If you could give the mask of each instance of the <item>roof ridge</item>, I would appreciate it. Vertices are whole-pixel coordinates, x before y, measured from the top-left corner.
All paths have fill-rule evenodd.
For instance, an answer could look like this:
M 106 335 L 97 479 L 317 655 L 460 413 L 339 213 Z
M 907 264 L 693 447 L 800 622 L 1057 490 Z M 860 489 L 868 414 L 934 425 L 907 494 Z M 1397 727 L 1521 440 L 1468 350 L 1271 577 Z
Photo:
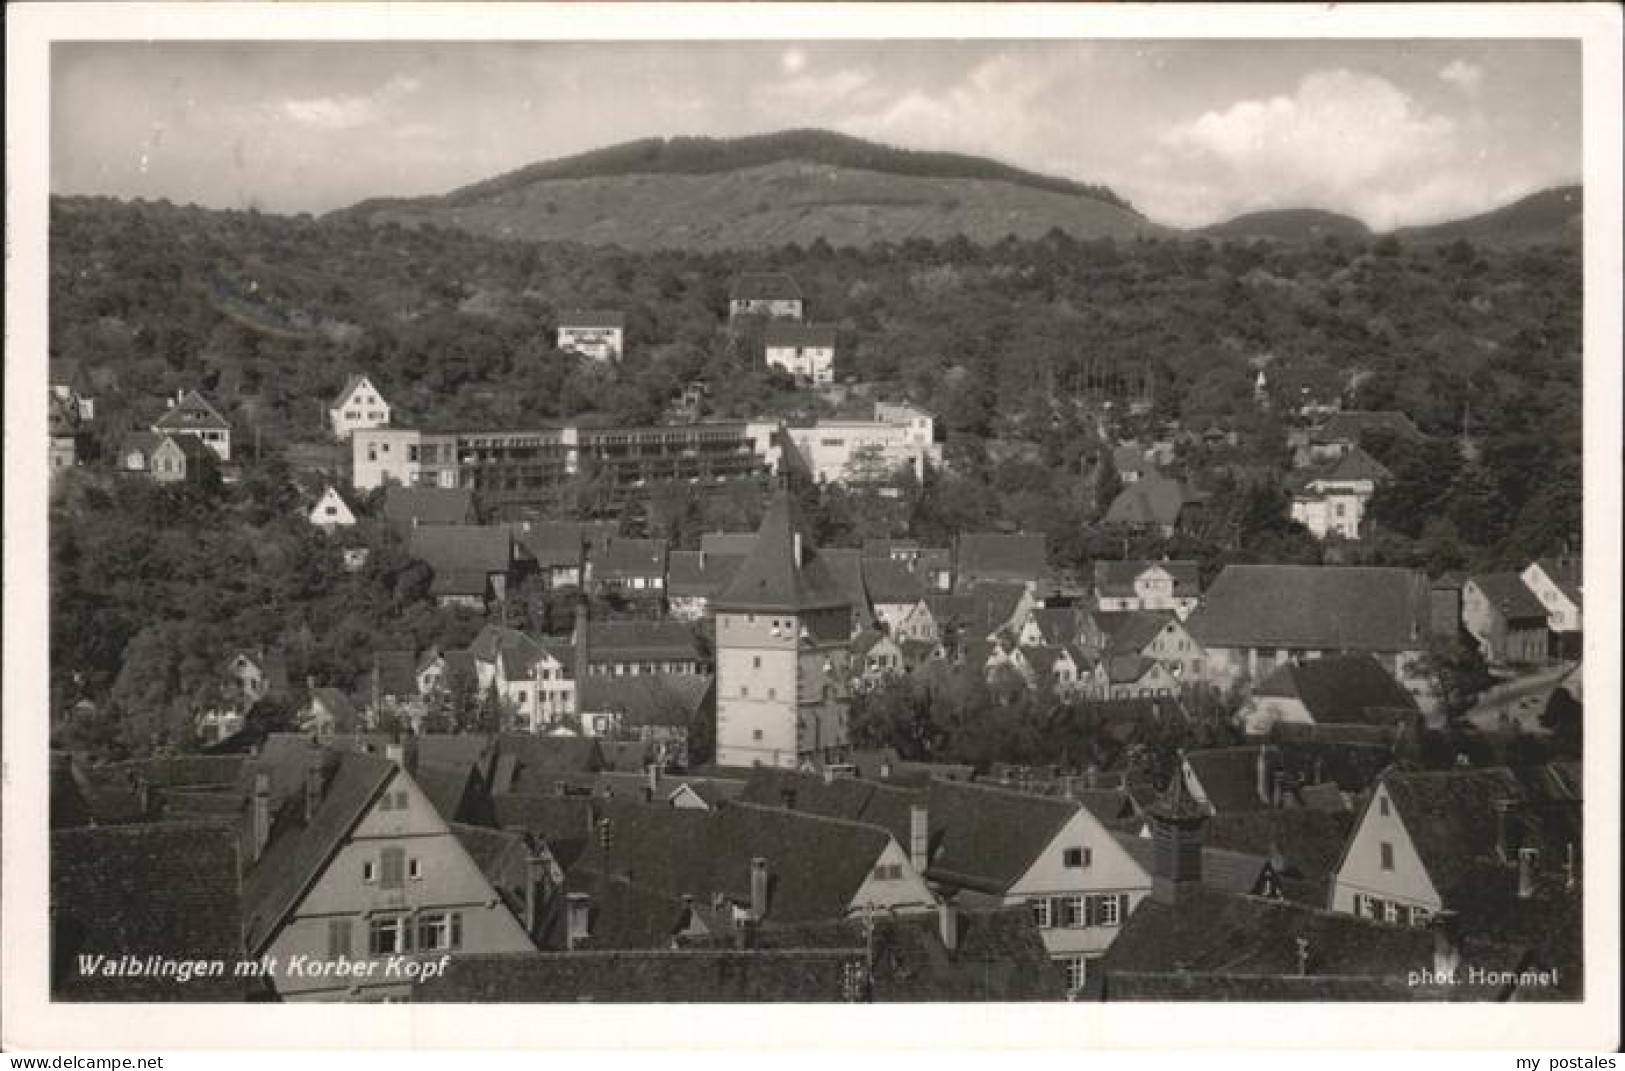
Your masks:
M 881 834 L 892 840 L 896 839 L 891 832 L 884 827 L 871 822 L 828 815 L 802 810 L 752 802 L 739 799 L 729 799 L 713 815 L 719 817 L 727 811 L 736 808 L 740 808 L 762 813 L 791 816 L 795 818 L 846 826 Z M 865 810 L 869 801 L 865 800 Z

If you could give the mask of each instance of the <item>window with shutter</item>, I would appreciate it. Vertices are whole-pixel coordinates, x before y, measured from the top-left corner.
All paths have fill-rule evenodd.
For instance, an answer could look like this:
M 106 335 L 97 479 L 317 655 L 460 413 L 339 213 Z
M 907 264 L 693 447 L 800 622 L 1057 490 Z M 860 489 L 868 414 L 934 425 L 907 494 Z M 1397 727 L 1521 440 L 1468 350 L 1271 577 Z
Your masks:
M 352 924 L 350 920 L 333 920 L 329 922 L 328 939 L 328 952 L 329 956 L 344 957 L 349 956 L 352 950 Z
M 393 847 L 383 849 L 380 856 L 381 869 L 380 884 L 383 889 L 399 889 L 403 887 L 405 867 L 405 856 L 404 849 Z

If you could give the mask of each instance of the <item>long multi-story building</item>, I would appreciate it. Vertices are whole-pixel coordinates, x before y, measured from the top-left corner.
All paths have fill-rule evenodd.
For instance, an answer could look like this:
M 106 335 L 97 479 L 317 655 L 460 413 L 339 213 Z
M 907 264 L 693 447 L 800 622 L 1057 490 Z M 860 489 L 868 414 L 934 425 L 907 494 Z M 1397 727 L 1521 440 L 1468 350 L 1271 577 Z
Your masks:
M 591 478 L 611 502 L 621 500 L 647 484 L 672 481 L 708 485 L 763 478 L 771 468 L 771 428 L 738 421 L 650 427 L 586 428 L 569 426 L 509 431 L 464 431 L 437 433 L 403 429 L 357 429 L 352 442 L 353 487 L 366 491 L 394 481 L 403 485 L 466 488 L 476 491 L 484 508 L 499 516 L 518 507 L 547 504 L 557 499 L 576 477 Z

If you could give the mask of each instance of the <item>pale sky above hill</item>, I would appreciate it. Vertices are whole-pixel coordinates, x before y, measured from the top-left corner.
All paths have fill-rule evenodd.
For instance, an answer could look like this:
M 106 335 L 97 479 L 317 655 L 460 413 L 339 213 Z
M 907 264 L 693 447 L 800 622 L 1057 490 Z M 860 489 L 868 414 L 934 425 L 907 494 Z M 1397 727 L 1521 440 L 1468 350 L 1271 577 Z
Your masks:
M 946 149 L 990 156 L 1028 169 L 1108 185 L 1155 221 L 1190 227 L 1269 207 L 1317 207 L 1354 215 L 1377 229 L 1455 218 L 1493 208 L 1531 191 L 1580 179 L 1582 146 L 1580 49 L 1577 42 L 1508 40 L 938 41 L 844 41 L 516 43 L 57 43 L 53 54 L 50 188 L 56 193 L 116 195 L 281 212 L 326 211 L 369 197 L 436 194 L 531 163 L 651 135 L 735 135 L 816 126 L 912 148 Z

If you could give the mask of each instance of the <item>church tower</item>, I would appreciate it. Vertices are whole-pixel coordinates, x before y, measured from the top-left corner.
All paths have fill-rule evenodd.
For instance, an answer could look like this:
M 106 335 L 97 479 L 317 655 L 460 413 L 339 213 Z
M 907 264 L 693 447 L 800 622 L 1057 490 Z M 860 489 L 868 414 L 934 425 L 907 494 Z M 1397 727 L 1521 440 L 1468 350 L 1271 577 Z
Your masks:
M 717 687 L 716 762 L 721 765 L 796 768 L 803 759 L 834 762 L 844 758 L 848 743 L 850 602 L 813 546 L 805 524 L 788 491 L 780 489 L 774 497 L 751 550 L 726 588 L 714 599 Z

